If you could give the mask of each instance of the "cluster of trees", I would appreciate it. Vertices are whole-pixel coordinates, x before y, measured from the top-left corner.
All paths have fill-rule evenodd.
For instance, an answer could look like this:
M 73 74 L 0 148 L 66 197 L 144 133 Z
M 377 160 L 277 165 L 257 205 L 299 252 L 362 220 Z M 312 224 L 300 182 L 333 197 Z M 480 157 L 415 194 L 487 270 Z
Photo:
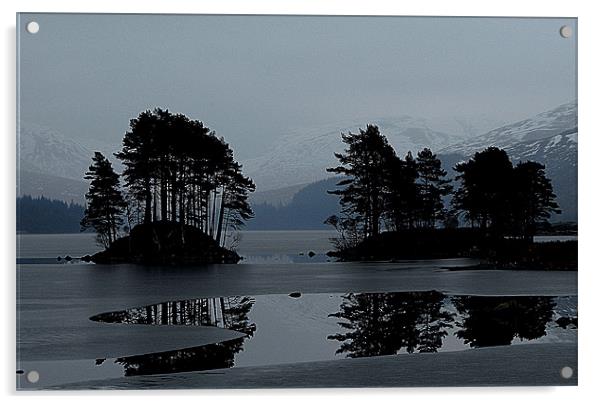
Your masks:
M 90 185 L 89 190 L 86 196 L 87 205 L 82 219 L 80 223 L 82 230 L 93 228 L 96 232 L 98 242 L 106 247 L 110 246 L 117 238 L 120 227 L 123 223 L 123 214 L 124 210 L 127 205 L 122 195 L 119 184 L 119 176 L 113 169 L 111 164 L 102 153 L 96 151 L 92 159 L 93 163 L 90 167 L 84 178 L 90 181 Z
M 444 220 L 446 213 L 442 199 L 453 190 L 446 172 L 441 166 L 441 161 L 427 148 L 419 152 L 415 159 L 410 151 L 404 158 L 400 158 L 376 125 L 368 125 L 365 130 L 360 130 L 358 134 L 342 134 L 343 141 L 347 146 L 345 153 L 334 153 L 340 162 L 339 166 L 327 170 L 344 177 L 337 185 L 341 188 L 329 192 L 340 197 L 341 215 L 332 215 L 325 222 L 334 226 L 342 235 L 343 245 L 353 245 L 366 238 L 377 235 L 382 231 L 398 231 L 417 228 L 434 228 L 438 222 Z
M 545 175 L 545 166 L 537 162 L 529 161 L 513 165 L 505 151 L 496 147 L 491 147 L 477 153 L 467 161 L 457 164 L 454 168 L 459 174 L 460 185 L 453 197 L 453 206 L 462 216 L 474 226 L 487 231 L 491 236 L 511 236 L 531 240 L 539 223 L 546 223 L 552 213 L 560 213 L 551 182 Z
M 227 143 L 199 121 L 190 119 L 183 114 L 173 114 L 166 110 L 143 111 L 137 118 L 130 120 L 130 129 L 124 136 L 122 150 L 114 155 L 123 163 L 124 170 L 122 174 L 125 190 L 121 191 L 119 177 L 113 170 L 109 161 L 100 153 L 96 153 L 86 179 L 91 181 L 90 191 L 86 194 L 87 206 L 84 218 L 81 223 L 83 228 L 92 227 L 98 232 L 100 241 L 106 246 L 110 245 L 116 238 L 120 228 L 126 221 L 128 230 L 140 223 L 148 224 L 159 221 L 194 226 L 213 238 L 221 245 L 225 243 L 228 229 L 236 229 L 254 215 L 248 201 L 248 195 L 256 189 L 254 183 L 243 175 L 241 165 L 234 160 L 233 152 Z
M 456 165 L 458 186 L 455 191 L 439 159 L 426 147 L 414 157 L 410 151 L 404 158 L 400 158 L 376 125 L 370 125 L 356 133 L 342 134 L 343 141 L 347 146 L 344 153 L 334 153 L 341 165 L 327 170 L 343 176 L 336 190 L 328 192 L 340 196 L 341 214 L 329 217 L 325 223 L 332 225 L 341 233 L 338 248 L 350 247 L 369 237 L 373 237 L 384 231 L 399 231 L 415 229 L 433 229 L 440 226 L 457 227 L 460 219 L 496 237 L 508 235 L 532 239 L 537 223 L 547 220 L 553 212 L 560 213 L 550 181 L 545 175 L 545 166 L 534 162 L 524 162 L 513 166 L 505 151 L 492 147 L 478 153 L 471 159 Z M 445 209 L 444 198 L 452 194 L 452 209 Z

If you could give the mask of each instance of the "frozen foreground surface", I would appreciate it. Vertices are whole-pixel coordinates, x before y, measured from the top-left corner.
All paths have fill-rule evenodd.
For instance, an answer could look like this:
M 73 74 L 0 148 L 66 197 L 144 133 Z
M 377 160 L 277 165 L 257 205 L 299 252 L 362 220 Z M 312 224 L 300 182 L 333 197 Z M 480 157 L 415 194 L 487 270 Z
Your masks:
M 247 259 L 241 264 L 189 268 L 165 267 L 107 266 L 57 262 L 56 256 L 79 256 L 96 251 L 93 235 L 19 235 L 17 275 L 17 369 L 26 372 L 16 376 L 18 389 L 57 388 L 185 388 L 385 386 L 532 385 L 577 384 L 577 330 L 560 329 L 553 320 L 547 323 L 545 337 L 524 341 L 514 339 L 511 346 L 472 349 L 455 336 L 458 326 L 451 327 L 438 353 L 407 354 L 349 359 L 335 353 L 342 343 L 326 337 L 344 331 L 337 323 L 342 319 L 328 316 L 340 310 L 342 296 L 348 293 L 405 292 L 437 291 L 450 296 L 536 296 L 538 311 L 527 311 L 521 322 L 538 335 L 543 333 L 541 316 L 576 315 L 577 272 L 453 271 L 442 269 L 475 264 L 469 260 L 433 260 L 392 263 L 326 263 L 324 254 L 330 249 L 331 232 L 246 232 L 239 250 Z M 109 312 L 136 313 L 135 309 L 191 299 L 198 301 L 220 301 L 223 296 L 251 296 L 256 301 L 247 316 L 258 327 L 253 337 L 244 339 L 242 350 L 234 356 L 235 367 L 202 371 L 206 359 L 193 347 L 227 344 L 244 336 L 240 332 L 212 326 L 156 325 L 90 321 L 90 317 Z M 132 360 L 134 371 L 138 365 L 151 366 L 152 376 L 124 376 L 124 367 L 114 359 L 168 351 L 189 352 L 193 348 L 192 365 L 186 372 L 166 374 L 151 363 Z M 419 308 L 429 301 L 398 294 L 393 300 L 405 307 Z M 479 337 L 512 338 L 487 321 L 478 329 L 488 331 Z M 31 370 L 40 371 L 40 382 L 29 384 L 24 375 Z M 571 379 L 562 379 L 559 369 L 569 365 L 575 372 Z M 443 298 L 441 311 L 455 310 L 449 296 Z M 546 311 L 550 302 L 557 302 L 553 312 Z M 456 316 L 453 322 L 464 321 L 465 317 Z M 310 250 L 316 253 L 316 257 L 307 257 Z M 147 319 L 147 311 L 142 309 L 142 318 Z M 492 298 L 501 302 L 514 299 Z
M 476 349 L 469 351 L 386 356 L 272 366 L 234 368 L 202 372 L 194 372 L 148 376 L 139 376 L 59 386 L 63 389 L 149 389 L 153 388 L 174 389 L 207 388 L 255 388 L 259 384 L 265 388 L 382 387 L 433 387 L 456 386 L 504 386 L 577 385 L 576 370 L 571 379 L 564 379 L 559 370 L 566 366 L 577 369 L 577 349 L 575 344 L 534 344 Z
M 51 263 L 54 256 L 72 252 L 63 248 L 73 242 L 45 246 L 35 242 L 30 251 L 22 250 L 21 257 L 44 258 L 46 263 L 22 263 L 18 265 L 17 312 L 17 368 L 24 371 L 40 370 L 40 384 L 28 384 L 23 375 L 17 375 L 17 388 L 28 389 L 53 386 L 61 388 L 185 388 L 386 386 L 516 385 L 576 385 L 577 347 L 575 343 L 551 342 L 428 354 L 413 354 L 261 366 L 238 366 L 228 369 L 160 375 L 117 377 L 123 374 L 122 369 L 110 368 L 107 360 L 93 378 L 85 376 L 96 359 L 115 358 L 181 349 L 239 338 L 241 333 L 221 328 L 201 326 L 163 326 L 136 324 L 114 324 L 91 321 L 90 317 L 103 313 L 173 301 L 207 297 L 285 295 L 291 292 L 337 294 L 369 292 L 437 291 L 451 295 L 510 296 L 577 296 L 577 272 L 497 271 L 450 271 L 442 268 L 474 264 L 464 259 L 412 261 L 393 263 L 270 263 L 209 266 L 200 268 L 113 266 Z M 305 237 L 304 243 L 276 253 L 292 255 L 311 248 L 319 254 L 325 252 Z M 570 365 L 575 372 L 571 379 L 560 378 L 560 368 Z M 271 329 L 269 335 L 290 341 L 293 334 Z M 261 239 L 257 245 L 268 246 L 270 242 Z M 267 326 L 261 326 L 257 332 L 267 332 Z M 49 378 L 46 370 L 53 373 L 54 379 Z M 303 297 L 296 301 L 305 305 Z

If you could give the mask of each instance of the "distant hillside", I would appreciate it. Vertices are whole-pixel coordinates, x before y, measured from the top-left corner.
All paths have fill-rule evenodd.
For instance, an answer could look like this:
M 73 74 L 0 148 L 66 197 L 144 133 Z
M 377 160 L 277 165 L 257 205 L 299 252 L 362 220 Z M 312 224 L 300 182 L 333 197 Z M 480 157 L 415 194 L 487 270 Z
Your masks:
M 532 160 L 545 164 L 547 174 L 551 179 L 562 213 L 553 217 L 554 221 L 560 220 L 565 221 L 577 221 L 578 217 L 577 210 L 577 180 L 578 176 L 577 169 L 577 129 L 573 129 L 548 138 L 522 142 L 506 149 L 509 155 L 514 162 Z
M 266 191 L 254 191 L 249 197 L 250 203 L 254 205 L 267 204 L 277 206 L 288 205 L 291 201 L 295 194 L 309 184 L 305 183 Z
M 22 122 L 19 128 L 17 150 L 20 167 L 30 172 L 39 173 L 81 181 L 90 163 L 93 152 L 74 141 L 51 129 L 31 123 Z
M 578 135 L 576 127 L 569 127 L 576 123 L 576 104 L 572 103 L 538 115 L 534 118 L 507 125 L 471 140 L 442 150 L 438 155 L 448 173 L 448 178 L 454 179 L 457 173 L 452 169 L 457 163 L 490 146 L 495 146 L 504 148 L 513 162 L 532 160 L 545 164 L 547 174 L 552 182 L 562 213 L 551 218 L 551 222 L 566 221 L 577 221 L 577 145 Z M 338 197 L 326 194 L 327 190 L 335 189 L 336 179 L 332 178 L 313 183 L 301 189 L 292 199 L 290 204 L 272 203 L 255 203 L 256 218 L 247 224 L 249 229 L 327 229 L 328 227 L 322 223 L 326 217 L 339 212 Z M 290 192 L 289 188 L 271 191 L 275 194 Z M 450 198 L 446 198 L 446 203 L 450 203 Z
M 524 142 L 531 142 L 548 138 L 569 131 L 574 131 L 577 127 L 577 102 L 570 102 L 559 106 L 551 110 L 543 112 L 528 119 L 508 124 L 488 132 L 482 135 L 439 149 L 437 153 L 444 154 L 450 154 L 457 153 L 465 155 L 471 155 L 487 147 L 492 146 L 507 149 Z
M 21 122 L 17 139 L 18 175 L 17 196 L 30 195 L 36 197 L 42 196 L 67 202 L 83 203 L 88 184 L 82 179 L 90 163 L 93 152 L 74 141 L 51 129 L 31 123 Z
M 331 178 L 304 186 L 291 198 L 288 204 L 275 206 L 266 202 L 253 204 L 255 218 L 247 223 L 245 230 L 326 230 L 331 228 L 322 223 L 328 216 L 339 213 L 338 197 L 328 194 L 327 190 L 336 189 L 337 178 Z M 43 197 L 33 197 L 28 195 L 17 198 L 17 231 L 27 233 L 80 233 L 80 223 L 85 207 L 77 203 L 68 203 Z
M 253 230 L 324 230 L 331 228 L 322 223 L 329 216 L 333 214 L 338 214 L 340 209 L 337 196 L 328 194 L 327 191 L 336 189 L 336 183 L 340 180 L 337 178 L 330 178 L 307 185 L 294 195 L 290 203 L 284 206 L 276 206 L 265 203 L 252 205 L 255 212 L 255 218 L 247 223 L 246 229 Z
M 509 124 L 467 141 L 450 146 L 438 151 L 440 157 L 446 170 L 453 175 L 453 167 L 457 162 L 467 159 L 475 153 L 491 146 L 503 148 L 514 162 L 531 160 L 545 164 L 547 176 L 551 179 L 562 213 L 553 217 L 551 221 L 577 221 L 577 153 L 578 149 L 577 106 L 576 102 L 571 102 L 560 106 L 554 109 L 515 123 Z
M 68 203 L 73 202 L 83 205 L 85 198 L 85 194 L 88 189 L 88 184 L 84 181 L 61 177 L 50 174 L 39 173 L 21 169 L 18 173 L 17 196 L 23 196 L 28 195 L 34 197 L 39 197 L 43 196 L 47 198 L 63 201 Z
M 425 147 L 429 147 L 435 150 L 448 146 L 459 140 L 464 140 L 466 137 L 457 133 L 453 135 L 432 128 L 426 120 L 407 116 L 393 118 L 374 119 L 369 122 L 360 122 L 299 129 L 290 133 L 279 140 L 261 156 L 243 162 L 244 172 L 253 179 L 261 191 L 286 187 L 290 184 L 297 184 L 308 183 L 328 178 L 331 175 L 326 172 L 326 168 L 338 165 L 334 153 L 343 151 L 345 147 L 341 137 L 341 133 L 358 132 L 359 128 L 365 129 L 367 123 L 372 123 L 378 125 L 381 131 L 400 154 L 404 155 L 409 150 L 420 150 Z
M 79 223 L 84 214 L 84 206 L 73 203 L 66 203 L 62 201 L 48 199 L 43 197 L 33 198 L 30 196 L 17 197 L 17 213 L 16 222 L 17 232 L 24 233 L 80 233 L 80 227 Z

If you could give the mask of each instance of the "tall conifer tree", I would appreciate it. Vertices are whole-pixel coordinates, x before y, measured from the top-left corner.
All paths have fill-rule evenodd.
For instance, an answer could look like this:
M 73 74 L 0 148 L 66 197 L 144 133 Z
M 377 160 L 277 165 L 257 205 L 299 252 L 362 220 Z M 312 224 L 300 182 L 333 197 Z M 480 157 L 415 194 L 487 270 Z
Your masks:
M 95 152 L 93 159 L 93 163 L 86 174 L 85 179 L 90 181 L 89 191 L 86 195 L 87 206 L 81 224 L 82 230 L 92 228 L 96 231 L 99 242 L 106 247 L 116 240 L 120 226 L 123 224 L 123 215 L 125 204 L 119 186 L 119 176 L 114 171 L 110 162 L 99 152 Z

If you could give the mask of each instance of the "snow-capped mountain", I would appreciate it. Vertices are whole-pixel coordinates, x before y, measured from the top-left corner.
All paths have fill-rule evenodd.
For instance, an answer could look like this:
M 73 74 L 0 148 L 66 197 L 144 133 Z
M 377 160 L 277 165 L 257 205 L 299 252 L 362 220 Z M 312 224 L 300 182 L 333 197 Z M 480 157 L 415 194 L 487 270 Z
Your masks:
M 325 168 L 337 166 L 337 160 L 334 156 L 334 152 L 341 152 L 345 149 L 341 139 L 341 133 L 358 132 L 359 128 L 365 129 L 367 122 L 359 122 L 353 125 L 335 125 L 312 128 L 298 129 L 283 137 L 260 157 L 248 160 L 243 162 L 244 172 L 254 180 L 261 191 L 280 188 L 296 184 L 301 184 L 313 182 L 332 176 Z M 429 147 L 436 150 L 449 145 L 454 141 L 465 137 L 434 130 L 425 120 L 404 116 L 396 119 L 379 119 L 370 121 L 369 124 L 376 124 L 399 154 L 404 155 L 410 150 L 414 152 L 425 147 Z
M 499 127 L 484 134 L 440 149 L 438 153 L 445 154 L 451 154 L 455 153 L 467 155 L 471 155 L 478 151 L 490 146 L 494 146 L 506 149 L 522 142 L 534 141 L 551 137 L 577 128 L 577 102 L 570 102 L 548 111 L 539 114 L 531 118 Z
M 540 162 L 546 166 L 546 173 L 551 180 L 557 197 L 556 199 L 563 213 L 558 217 L 562 220 L 577 220 L 577 141 L 578 135 L 577 130 L 573 129 L 563 133 L 543 139 L 521 142 L 506 149 L 509 155 L 515 162 L 528 160 Z
M 449 172 L 454 164 L 490 146 L 496 146 L 504 149 L 515 163 L 521 161 L 535 161 L 545 165 L 547 175 L 551 179 L 558 202 L 563 213 L 554 220 L 577 220 L 577 157 L 578 141 L 577 118 L 577 105 L 574 101 L 560 106 L 552 110 L 539 114 L 532 118 L 504 126 L 477 137 L 439 150 L 438 153 Z
M 85 173 L 90 164 L 93 153 L 73 140 L 69 140 L 56 131 L 32 123 L 21 123 L 17 141 L 17 152 L 21 169 L 39 173 L 77 180 L 82 180 Z
M 516 161 L 537 161 L 546 164 L 548 170 L 555 168 L 577 167 L 577 143 L 578 133 L 576 128 L 547 138 L 521 142 L 506 148 L 505 149 L 511 158 Z
M 91 162 L 92 152 L 74 141 L 68 139 L 56 131 L 34 124 L 22 122 L 17 139 L 17 155 L 19 160 L 18 183 L 17 195 L 43 196 L 68 202 L 83 203 L 88 184 L 83 177 Z

